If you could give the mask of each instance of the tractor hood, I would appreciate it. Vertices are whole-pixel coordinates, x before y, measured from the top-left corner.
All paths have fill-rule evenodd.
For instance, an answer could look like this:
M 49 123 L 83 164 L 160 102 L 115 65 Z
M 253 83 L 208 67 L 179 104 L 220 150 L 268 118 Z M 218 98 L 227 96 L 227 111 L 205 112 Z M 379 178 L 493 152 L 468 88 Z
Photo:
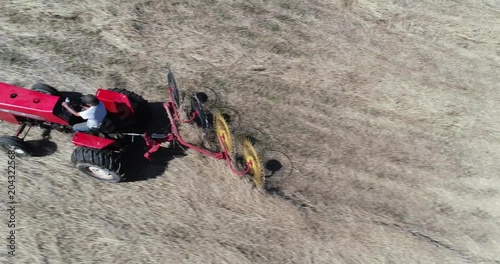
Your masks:
M 61 98 L 58 96 L 50 95 L 5 83 L 0 83 L 0 119 L 5 119 L 1 117 L 14 116 L 20 118 L 26 118 L 66 125 L 69 123 L 68 122 L 60 118 L 53 113 L 57 104 L 61 108 L 60 102 Z

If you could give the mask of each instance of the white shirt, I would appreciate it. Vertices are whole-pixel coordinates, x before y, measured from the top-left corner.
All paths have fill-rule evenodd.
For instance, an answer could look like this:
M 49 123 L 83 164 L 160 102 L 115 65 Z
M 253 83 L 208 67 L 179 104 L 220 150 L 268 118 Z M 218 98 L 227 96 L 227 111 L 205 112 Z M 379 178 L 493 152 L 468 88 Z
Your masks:
M 90 128 L 99 128 L 101 123 L 105 117 L 107 113 L 107 112 L 103 103 L 99 102 L 98 106 L 93 106 L 79 113 L 82 118 L 87 120 L 87 126 Z

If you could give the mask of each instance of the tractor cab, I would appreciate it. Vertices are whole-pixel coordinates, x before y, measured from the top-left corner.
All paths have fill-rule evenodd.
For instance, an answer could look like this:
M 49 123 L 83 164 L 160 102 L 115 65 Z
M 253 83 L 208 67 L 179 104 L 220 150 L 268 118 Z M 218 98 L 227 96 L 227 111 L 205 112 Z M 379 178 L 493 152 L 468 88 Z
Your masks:
M 107 114 L 99 129 L 93 129 L 88 133 L 97 135 L 101 133 L 106 134 L 121 132 L 130 132 L 135 131 L 142 121 L 141 116 L 148 111 L 147 101 L 138 95 L 123 89 L 115 88 L 111 89 L 98 89 L 95 95 L 100 102 L 102 102 L 106 109 Z M 65 98 L 69 99 L 71 108 L 78 112 L 83 110 L 81 106 L 83 105 L 81 93 L 72 93 L 66 96 L 61 96 L 54 109 L 54 114 L 67 121 L 70 126 L 86 121 L 80 117 L 73 115 L 61 105 Z

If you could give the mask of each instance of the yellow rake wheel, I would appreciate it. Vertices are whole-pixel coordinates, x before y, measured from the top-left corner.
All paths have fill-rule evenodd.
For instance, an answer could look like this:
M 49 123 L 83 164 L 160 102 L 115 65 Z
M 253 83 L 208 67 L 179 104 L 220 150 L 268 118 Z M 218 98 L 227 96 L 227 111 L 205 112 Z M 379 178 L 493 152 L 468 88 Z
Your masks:
M 228 153 L 232 153 L 234 150 L 233 140 L 231 134 L 231 130 L 230 132 L 229 126 L 226 120 L 220 112 L 216 112 L 214 115 L 215 121 L 215 126 L 216 134 L 220 144 L 221 148 L 225 148 Z
M 252 176 L 253 181 L 256 187 L 260 189 L 263 189 L 264 185 L 264 176 L 260 158 L 255 148 L 250 139 L 246 138 L 243 142 L 243 151 L 244 157 L 246 164 L 247 164 L 251 163 L 249 172 Z

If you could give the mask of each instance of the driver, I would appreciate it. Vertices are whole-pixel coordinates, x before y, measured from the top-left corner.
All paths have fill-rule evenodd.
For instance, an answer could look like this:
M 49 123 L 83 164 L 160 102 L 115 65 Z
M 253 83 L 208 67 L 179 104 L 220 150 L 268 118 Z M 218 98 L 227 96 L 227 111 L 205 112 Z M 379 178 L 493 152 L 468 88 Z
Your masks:
M 78 123 L 73 126 L 73 130 L 76 132 L 86 132 L 92 129 L 98 129 L 100 126 L 107 113 L 104 104 L 97 99 L 94 95 L 89 94 L 83 96 L 82 100 L 86 105 L 82 105 L 83 111 L 77 112 L 74 110 L 65 102 L 62 103 L 62 106 L 66 108 L 73 115 L 80 117 L 88 121 L 82 123 Z

